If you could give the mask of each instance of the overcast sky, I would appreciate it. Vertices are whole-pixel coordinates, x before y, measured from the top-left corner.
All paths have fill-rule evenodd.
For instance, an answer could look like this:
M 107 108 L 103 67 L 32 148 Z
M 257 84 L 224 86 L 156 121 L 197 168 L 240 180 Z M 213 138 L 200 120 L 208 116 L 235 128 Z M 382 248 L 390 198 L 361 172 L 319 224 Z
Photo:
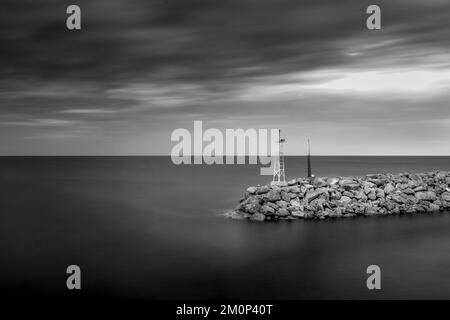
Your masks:
M 0 154 L 116 155 L 121 154 L 169 154 L 174 144 L 170 142 L 170 135 L 175 128 L 192 128 L 194 120 L 203 120 L 205 128 L 280 128 L 287 136 L 289 154 L 304 154 L 306 137 L 311 138 L 313 154 L 372 155 L 450 155 L 450 0 L 392 0 L 386 1 L 344 0 L 149 0 L 41 1 L 7 0 L 0 3 Z M 366 7 L 377 3 L 382 9 L 382 30 L 370 31 L 365 28 Z M 66 30 L 66 6 L 77 3 L 82 9 L 82 31 Z

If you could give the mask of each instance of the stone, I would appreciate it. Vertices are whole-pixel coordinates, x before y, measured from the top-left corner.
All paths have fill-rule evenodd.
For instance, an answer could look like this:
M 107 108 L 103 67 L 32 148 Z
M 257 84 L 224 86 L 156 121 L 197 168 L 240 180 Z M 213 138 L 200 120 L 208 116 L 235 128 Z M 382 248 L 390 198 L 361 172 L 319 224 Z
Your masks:
M 339 183 L 340 179 L 339 181 L 339 178 L 329 178 L 328 180 L 327 178 L 327 183 L 330 185 L 334 185 Z
M 352 213 L 346 213 L 348 214 L 344 214 L 343 217 L 348 218 L 355 217 L 356 215 Z
M 443 171 L 438 171 L 440 172 L 436 173 L 435 177 L 437 178 L 435 179 L 441 180 L 445 179 L 447 175 L 447 172 Z
M 267 205 L 263 205 L 261 208 L 261 213 L 267 216 L 274 215 L 275 213 L 275 212 L 274 208 L 271 207 Z
M 428 201 L 429 200 L 433 201 L 436 200 L 436 196 L 435 192 L 431 191 L 425 191 L 423 192 L 417 192 L 415 193 L 415 197 L 420 200 L 424 200 Z
M 265 216 L 264 214 L 260 213 L 257 213 L 253 214 L 250 218 L 250 220 L 259 221 L 264 221 L 266 217 Z
M 439 211 L 440 209 L 441 208 L 437 205 L 433 203 L 431 205 L 430 203 L 429 209 L 432 211 Z
M 279 206 L 278 208 L 278 205 L 275 205 L 277 204 L 270 202 L 268 202 L 265 204 L 271 207 L 275 210 L 278 210 Z
M 395 187 L 390 183 L 388 183 L 384 188 L 384 190 L 385 194 L 389 194 L 395 191 Z
M 408 183 L 408 187 L 411 189 L 413 189 L 419 186 L 419 182 L 415 180 L 409 180 Z
M 347 196 L 343 196 L 340 198 L 340 202 L 345 204 L 350 202 L 351 200 L 352 199 Z
M 299 198 L 295 198 L 290 200 L 290 205 L 294 207 L 300 207 L 301 205 Z
M 259 211 L 261 208 L 260 204 L 258 202 L 254 201 L 249 203 L 244 206 L 244 211 L 249 213 L 252 214 L 259 212 Z
M 343 185 L 344 190 L 356 190 L 360 188 L 360 185 L 356 183 L 350 183 L 352 184 L 347 184 Z
M 352 198 L 356 196 L 352 193 L 348 191 L 344 191 L 342 194 L 344 196 L 348 196 L 346 197 Z
M 277 216 L 284 217 L 289 215 L 289 211 L 287 209 L 283 208 L 280 209 L 275 212 L 276 217 Z
M 447 202 L 450 202 L 450 192 L 445 192 L 441 194 L 442 201 L 443 200 Z
M 287 202 L 283 200 L 279 200 L 281 201 L 277 201 L 276 204 L 279 208 L 286 208 L 288 206 L 288 202 Z
M 310 191 L 306 194 L 305 199 L 307 203 L 308 201 L 308 203 L 315 199 L 319 197 L 322 193 L 321 191 Z
M 281 196 L 282 200 L 283 200 L 287 202 L 291 201 L 290 200 L 290 197 L 288 193 L 284 192 L 281 192 Z
M 297 180 L 295 179 L 290 180 L 288 182 L 288 186 L 292 186 L 296 184 L 297 182 Z
M 290 214 L 293 216 L 299 218 L 304 218 L 305 214 L 305 212 L 303 211 L 294 211 Z
M 385 193 L 383 189 L 377 188 L 376 191 L 376 196 L 377 198 L 381 198 L 384 199 L 385 197 Z
M 256 191 L 256 194 L 264 194 L 268 192 L 269 192 L 270 188 L 267 186 L 261 186 L 263 187 L 258 187 Z
M 407 202 L 407 199 L 401 195 L 399 194 L 394 194 L 390 195 L 392 200 L 393 200 L 398 203 L 403 204 Z
M 375 190 L 371 190 L 367 196 L 370 200 L 376 200 L 377 198 Z
M 365 208 L 365 215 L 373 215 L 377 214 L 377 209 L 373 207 L 369 207 L 369 206 Z
M 250 194 L 255 194 L 257 190 L 257 188 L 255 187 L 248 187 L 246 191 Z
M 264 194 L 264 199 L 266 199 L 271 202 L 273 202 L 277 201 L 281 199 L 280 194 L 280 193 L 274 190 L 270 190 L 268 193 Z

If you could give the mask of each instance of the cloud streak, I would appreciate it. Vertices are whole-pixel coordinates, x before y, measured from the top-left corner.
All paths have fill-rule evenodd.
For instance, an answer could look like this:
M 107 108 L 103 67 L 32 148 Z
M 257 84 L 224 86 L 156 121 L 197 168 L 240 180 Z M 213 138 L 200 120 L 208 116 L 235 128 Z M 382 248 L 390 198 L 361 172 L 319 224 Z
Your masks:
M 57 130 L 61 141 L 74 130 L 83 137 L 96 134 L 90 141 L 80 140 L 69 151 L 83 154 L 96 151 L 95 144 L 104 144 L 103 153 L 169 154 L 170 148 L 170 131 L 178 127 L 189 127 L 192 120 L 206 120 L 219 127 L 280 127 L 292 136 L 291 153 L 298 152 L 302 136 L 312 136 L 321 153 L 340 153 L 319 135 L 334 136 L 341 141 L 342 154 L 390 153 L 394 147 L 383 146 L 380 130 L 387 132 L 400 154 L 430 154 L 422 140 L 442 141 L 434 153 L 449 154 L 450 139 L 436 138 L 448 135 L 448 95 L 450 83 L 450 20 L 450 3 L 446 1 L 378 1 L 382 11 L 382 31 L 369 31 L 365 27 L 367 1 L 257 0 L 156 0 L 152 1 L 122 0 L 77 1 L 82 10 L 82 31 L 72 33 L 65 28 L 65 2 L 20 0 L 3 3 L 0 18 L 0 133 L 14 148 L 0 149 L 0 153 L 35 153 L 56 154 L 68 152 L 47 138 Z M 421 138 L 403 119 L 410 119 L 423 129 Z M 31 135 L 37 136 L 34 149 L 23 138 Z M 410 136 L 422 141 L 415 146 L 410 140 Z M 376 124 L 366 119 L 378 119 Z

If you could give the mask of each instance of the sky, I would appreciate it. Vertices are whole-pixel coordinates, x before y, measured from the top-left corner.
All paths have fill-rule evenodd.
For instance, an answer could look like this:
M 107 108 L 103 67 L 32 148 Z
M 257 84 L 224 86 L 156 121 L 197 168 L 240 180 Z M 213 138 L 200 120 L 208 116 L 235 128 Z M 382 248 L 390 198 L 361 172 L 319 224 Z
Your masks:
M 175 144 L 169 139 L 176 128 L 193 129 L 193 121 L 201 120 L 205 129 L 279 128 L 287 139 L 286 150 L 287 154 L 305 154 L 307 137 L 311 140 L 311 152 L 317 155 L 450 155 L 450 0 L 400 0 L 378 1 L 352 0 L 144 0 L 95 0 L 59 1 L 5 0 L 0 5 L 0 155 L 168 155 Z M 66 7 L 72 4 L 81 6 L 82 30 L 72 32 L 66 28 Z M 381 30 L 368 30 L 366 9 L 371 3 L 381 7 Z

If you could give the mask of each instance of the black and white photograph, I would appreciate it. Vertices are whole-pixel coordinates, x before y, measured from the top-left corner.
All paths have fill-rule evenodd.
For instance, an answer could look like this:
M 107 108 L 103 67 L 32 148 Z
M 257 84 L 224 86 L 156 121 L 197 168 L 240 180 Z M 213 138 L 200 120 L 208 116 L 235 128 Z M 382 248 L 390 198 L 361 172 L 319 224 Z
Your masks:
M 282 309 L 281 301 L 342 300 L 450 300 L 450 0 L 145 0 L 91 0 L 61 1 L 1 0 L 0 5 L 0 293 L 6 299 L 178 301 L 164 310 L 169 316 L 203 318 L 253 315 L 268 317 Z

